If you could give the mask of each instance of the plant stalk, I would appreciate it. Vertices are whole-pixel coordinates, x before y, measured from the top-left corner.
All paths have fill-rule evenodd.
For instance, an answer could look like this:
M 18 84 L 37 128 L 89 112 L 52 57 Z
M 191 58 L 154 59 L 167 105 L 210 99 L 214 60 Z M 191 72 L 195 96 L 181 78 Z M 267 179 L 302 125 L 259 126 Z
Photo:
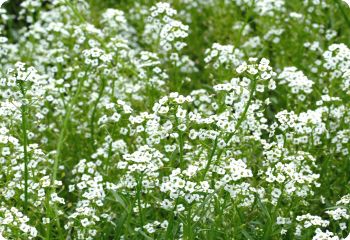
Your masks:
M 27 107 L 27 103 L 22 102 L 21 109 L 21 119 L 22 123 L 21 125 L 23 146 L 24 162 L 24 212 L 26 213 L 28 209 L 28 159 L 29 161 L 27 145 L 28 146 L 27 124 L 27 111 L 28 113 Z M 20 90 L 22 94 L 24 101 L 26 98 L 26 92 L 23 86 L 22 82 L 19 83 Z

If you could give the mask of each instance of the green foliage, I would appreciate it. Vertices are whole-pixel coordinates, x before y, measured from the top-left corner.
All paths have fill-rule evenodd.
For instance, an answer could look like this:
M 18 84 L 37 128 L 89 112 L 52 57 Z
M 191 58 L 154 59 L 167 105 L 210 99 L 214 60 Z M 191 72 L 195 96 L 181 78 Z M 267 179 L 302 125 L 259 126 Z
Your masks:
M 34 0 L 14 1 L 6 1 L 0 12 L 0 239 L 223 239 L 275 240 L 279 239 L 322 240 L 348 240 L 350 236 L 350 162 L 349 158 L 350 138 L 350 47 L 350 9 L 345 2 L 338 0 L 171 0 L 164 2 L 145 0 Z

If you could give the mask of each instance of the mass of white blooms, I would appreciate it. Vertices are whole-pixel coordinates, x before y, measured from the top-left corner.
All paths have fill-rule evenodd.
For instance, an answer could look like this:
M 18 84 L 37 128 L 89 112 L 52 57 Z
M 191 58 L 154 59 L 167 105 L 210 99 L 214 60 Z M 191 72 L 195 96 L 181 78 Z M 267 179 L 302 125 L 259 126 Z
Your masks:
M 141 239 L 214 240 L 350 240 L 350 9 L 347 0 L 173 0 L 164 1 L 147 0 L 0 0 L 0 240 L 42 239 L 47 240 Z

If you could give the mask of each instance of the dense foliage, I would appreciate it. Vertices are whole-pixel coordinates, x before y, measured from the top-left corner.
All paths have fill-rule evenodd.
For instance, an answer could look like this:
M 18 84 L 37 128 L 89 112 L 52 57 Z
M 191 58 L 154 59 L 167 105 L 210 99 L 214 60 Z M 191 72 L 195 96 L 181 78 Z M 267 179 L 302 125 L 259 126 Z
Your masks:
M 140 0 L 26 0 L 22 1 L 8 0 L 0 10 L 0 239 L 250 239 L 350 240 L 350 7 L 340 0 L 171 0 L 164 2 Z

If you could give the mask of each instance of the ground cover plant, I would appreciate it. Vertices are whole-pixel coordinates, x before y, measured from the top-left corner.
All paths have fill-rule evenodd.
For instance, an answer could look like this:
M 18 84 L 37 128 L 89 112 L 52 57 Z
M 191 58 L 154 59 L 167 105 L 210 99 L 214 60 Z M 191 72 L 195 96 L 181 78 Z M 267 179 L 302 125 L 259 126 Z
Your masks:
M 350 8 L 347 1 L 335 0 L 174 0 L 165 1 L 141 0 L 7 0 L 0 9 L 0 239 L 187 239 L 237 239 L 262 240 L 289 239 L 312 240 L 350 240 Z

